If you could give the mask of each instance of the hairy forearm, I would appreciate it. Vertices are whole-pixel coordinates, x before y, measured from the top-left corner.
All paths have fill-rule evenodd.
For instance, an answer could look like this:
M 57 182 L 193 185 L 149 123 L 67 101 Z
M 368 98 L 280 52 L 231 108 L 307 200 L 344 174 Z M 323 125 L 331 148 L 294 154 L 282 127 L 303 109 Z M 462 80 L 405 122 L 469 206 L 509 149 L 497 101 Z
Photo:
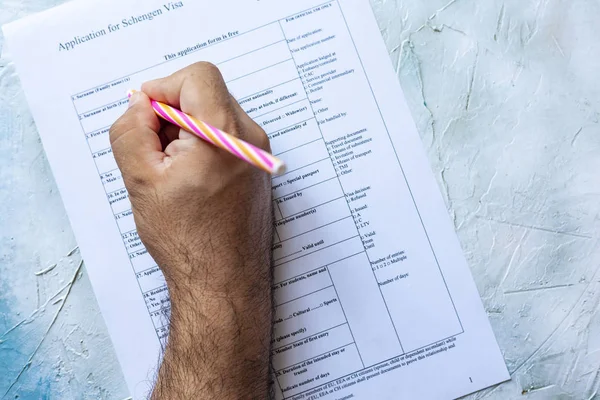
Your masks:
M 266 151 L 270 151 L 268 138 L 264 130 L 247 115 L 231 95 L 217 67 L 208 63 L 196 63 L 161 79 L 144 83 L 141 91 L 131 96 L 128 109 L 110 129 L 111 146 L 129 195 L 138 234 L 149 253 L 160 267 L 166 280 L 171 300 L 170 332 L 152 399 L 261 399 L 267 397 L 269 376 L 269 349 L 272 323 L 271 278 L 272 213 L 271 176 L 170 124 L 162 125 L 153 109 L 150 98 L 179 107 L 185 112 Z
M 212 265 L 210 269 L 222 272 L 230 269 L 230 286 L 223 290 L 207 290 L 206 282 L 178 279 L 176 284 L 171 276 L 170 288 L 172 305 L 169 337 L 152 399 L 264 399 L 268 398 L 269 364 L 272 313 L 270 267 L 268 259 L 267 264 L 258 268 L 249 268 L 244 264 L 232 269 L 229 262 Z M 239 271 L 249 271 L 245 275 Z

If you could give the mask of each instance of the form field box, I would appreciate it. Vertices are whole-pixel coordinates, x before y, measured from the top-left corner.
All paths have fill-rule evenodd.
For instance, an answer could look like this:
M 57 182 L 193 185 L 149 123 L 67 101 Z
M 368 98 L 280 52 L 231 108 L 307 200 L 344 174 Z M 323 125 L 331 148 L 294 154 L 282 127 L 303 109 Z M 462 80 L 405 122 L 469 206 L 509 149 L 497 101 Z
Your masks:
M 159 267 L 154 263 L 153 267 L 148 268 L 142 272 L 136 274 L 140 287 L 142 291 L 147 291 L 152 289 L 158 287 L 165 285 L 165 280 L 163 275 Z M 168 296 L 165 298 L 168 299 Z
M 275 222 L 275 227 L 279 236 L 281 245 L 285 247 L 288 241 L 313 233 L 314 235 L 327 234 L 329 230 L 339 228 L 339 224 L 349 227 L 345 220 L 352 220 L 350 213 L 344 206 L 345 199 L 341 198 L 306 210 Z M 305 254 L 314 248 L 309 245 L 302 245 L 302 250 L 295 252 Z M 338 236 L 349 234 L 358 235 L 355 227 L 346 232 L 338 234 Z M 321 248 L 324 243 L 318 246 L 314 245 L 315 249 Z
M 332 285 L 332 283 L 327 267 L 320 267 L 320 268 L 298 275 L 284 281 L 278 282 L 273 286 L 273 295 L 275 304 L 278 305 L 291 301 L 306 295 L 316 290 L 324 288 Z
M 145 248 L 131 254 L 130 255 L 130 260 L 134 269 L 134 272 L 138 273 L 156 265 L 156 263 Z
M 78 110 L 79 114 L 78 116 L 83 130 L 86 133 L 96 131 L 107 127 L 107 121 L 110 121 L 111 125 L 124 113 L 127 107 L 128 101 L 127 97 L 123 97 L 126 93 L 122 93 L 119 97 L 113 100 L 109 103 L 94 105 L 94 108 L 88 109 Z
M 279 306 L 275 309 L 273 333 L 273 347 L 276 348 L 301 340 L 335 326 L 345 323 L 346 321 L 334 288 L 329 287 L 324 289 L 316 291 L 311 294 Z
M 343 324 L 321 332 L 319 332 L 291 344 L 273 349 L 272 354 L 272 362 L 274 370 L 280 370 L 304 360 L 310 359 L 353 342 L 353 338 L 351 333 L 347 324 Z
M 320 221 L 324 222 L 323 226 L 317 225 L 314 229 L 302 234 L 297 234 L 301 231 L 298 226 L 289 229 L 289 231 L 284 230 L 286 225 L 281 225 L 277 228 L 280 236 L 292 236 L 290 239 L 281 241 L 273 251 L 273 257 L 275 265 L 322 250 L 358 235 L 354 222 L 346 209 L 344 216 L 344 209 L 333 202 L 325 206 L 319 211 L 316 209 L 307 215 L 318 214 Z M 331 216 L 329 213 L 337 211 L 339 215 Z M 338 218 L 337 222 L 330 222 L 334 218 Z M 309 226 L 316 225 L 313 221 Z
M 312 140 L 292 147 L 286 145 L 280 146 L 286 148 L 285 152 L 279 153 L 274 153 L 286 163 L 287 169 L 287 173 L 273 179 L 273 186 L 277 185 L 280 182 L 285 180 L 291 175 L 302 169 L 311 167 L 315 162 L 326 160 L 330 163 L 328 151 L 322 139 L 321 141 L 319 136 Z M 276 141 L 274 144 L 277 145 Z
M 333 180 L 337 181 L 337 175 L 334 168 L 329 159 L 310 164 L 303 168 L 293 170 L 286 174 L 272 179 L 272 190 L 274 199 L 289 195 L 297 191 L 306 189 L 326 181 Z
M 317 207 L 327 203 L 344 197 L 344 193 L 338 180 L 334 178 L 322 182 L 280 197 L 275 199 L 276 204 L 281 213 L 283 218 L 305 211 L 311 208 Z
M 112 148 L 107 148 L 94 153 L 92 155 L 98 171 L 101 174 L 108 171 L 111 171 L 117 168 L 117 165 L 112 152 Z
M 136 229 L 134 218 L 131 209 L 129 209 L 115 214 L 115 218 L 117 222 L 120 232 L 128 232 L 132 230 Z
M 310 363 L 305 361 L 276 372 L 278 375 L 278 380 L 285 398 L 313 388 L 319 385 L 319 382 L 326 383 L 364 368 L 354 344 L 348 344 L 348 345 L 325 353 L 310 359 Z M 309 379 L 312 378 L 311 383 L 304 385 L 299 384 Z M 317 375 L 321 380 L 313 382 Z
M 285 81 L 275 86 L 265 89 L 260 92 L 238 100 L 240 105 L 249 116 L 253 118 L 263 115 L 276 109 L 297 101 L 306 97 L 302 82 L 298 77 L 290 81 Z
M 277 63 L 268 67 L 232 81 L 227 82 L 227 86 L 232 95 L 237 99 L 241 99 L 265 91 L 265 89 L 295 79 L 298 75 L 294 62 L 290 60 Z
M 357 254 L 357 253 L 364 252 L 364 248 L 361 239 L 357 236 L 339 243 L 337 245 L 321 249 L 319 252 L 309 254 L 299 258 L 293 258 L 291 257 L 287 260 L 281 260 L 275 264 L 274 273 L 274 281 L 279 282 L 312 270 L 317 266 L 324 266 Z
M 230 83 L 243 77 L 251 75 L 257 72 L 291 59 L 291 55 L 287 46 L 285 40 L 281 39 L 280 41 L 272 43 L 260 48 L 246 52 L 218 64 L 218 68 L 223 76 L 225 81 Z
M 259 117 L 254 118 L 255 120 L 265 131 L 269 135 L 290 126 L 314 117 L 309 101 L 305 96 L 301 96 L 302 101 L 297 101 L 285 107 L 277 109 L 270 113 L 264 114 Z
M 110 193 L 125 187 L 124 184 L 121 172 L 117 168 L 115 170 L 101 174 L 101 179 L 105 189 L 106 193 Z
M 109 148 L 110 146 L 110 142 L 109 133 L 110 127 L 105 127 L 98 130 L 85 134 L 91 153 L 96 152 L 102 149 Z
M 311 143 L 321 138 L 321 133 L 315 118 L 310 117 L 308 120 L 299 120 L 277 131 L 268 134 L 272 150 L 273 153 L 282 156 L 282 153 L 286 153 L 301 146 Z M 325 152 L 322 158 L 327 157 L 327 153 Z

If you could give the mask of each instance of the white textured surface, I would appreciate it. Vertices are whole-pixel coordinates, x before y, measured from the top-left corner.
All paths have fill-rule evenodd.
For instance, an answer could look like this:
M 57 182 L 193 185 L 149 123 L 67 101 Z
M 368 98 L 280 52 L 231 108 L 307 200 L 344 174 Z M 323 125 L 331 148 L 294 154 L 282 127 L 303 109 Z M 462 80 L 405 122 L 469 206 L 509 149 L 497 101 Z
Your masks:
M 600 70 L 600 3 L 596 0 L 396 0 L 371 0 L 374 10 L 436 175 L 513 379 L 512 381 L 472 396 L 476 399 L 600 399 L 600 217 L 600 86 L 596 72 Z M 14 384 L 5 398 L 123 398 L 128 395 L 85 272 L 75 275 L 80 259 L 77 252 L 67 257 L 75 242 L 12 64 L 5 58 L 0 60 L 0 304 L 0 398 Z M 0 0 L 0 24 L 51 6 L 61 0 L 17 1 Z M 53 270 L 38 276 L 34 273 L 59 262 Z M 25 322 L 7 334 L 3 333 L 21 321 Z M 33 354 L 30 366 L 18 375 Z M 43 304 L 64 286 L 58 296 Z M 78 277 L 68 292 L 72 276 Z

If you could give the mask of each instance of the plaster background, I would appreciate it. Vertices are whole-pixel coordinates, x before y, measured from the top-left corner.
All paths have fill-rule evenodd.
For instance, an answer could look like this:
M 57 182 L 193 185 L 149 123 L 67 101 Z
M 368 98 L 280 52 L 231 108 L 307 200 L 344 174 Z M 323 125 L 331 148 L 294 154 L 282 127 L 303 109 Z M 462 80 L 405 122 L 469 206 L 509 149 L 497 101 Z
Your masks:
M 600 86 L 597 75 L 600 70 L 600 1 L 590 0 L 371 0 L 386 45 L 416 122 L 513 380 L 471 396 L 470 399 L 600 399 L 600 124 Z M 125 399 L 128 393 L 74 239 L 13 64 L 4 56 L 0 61 L 0 399 Z M 59 4 L 61 0 L 0 0 L 0 25 Z

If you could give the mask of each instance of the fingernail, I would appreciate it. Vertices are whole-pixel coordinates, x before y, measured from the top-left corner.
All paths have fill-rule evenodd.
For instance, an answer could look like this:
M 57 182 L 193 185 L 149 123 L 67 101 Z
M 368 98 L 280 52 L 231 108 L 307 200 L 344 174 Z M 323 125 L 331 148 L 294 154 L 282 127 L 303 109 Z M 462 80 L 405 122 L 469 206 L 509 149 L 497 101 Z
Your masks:
M 129 101 L 128 106 L 130 109 L 135 103 L 139 101 L 140 97 L 140 93 L 139 92 L 135 92 L 129 97 Z

